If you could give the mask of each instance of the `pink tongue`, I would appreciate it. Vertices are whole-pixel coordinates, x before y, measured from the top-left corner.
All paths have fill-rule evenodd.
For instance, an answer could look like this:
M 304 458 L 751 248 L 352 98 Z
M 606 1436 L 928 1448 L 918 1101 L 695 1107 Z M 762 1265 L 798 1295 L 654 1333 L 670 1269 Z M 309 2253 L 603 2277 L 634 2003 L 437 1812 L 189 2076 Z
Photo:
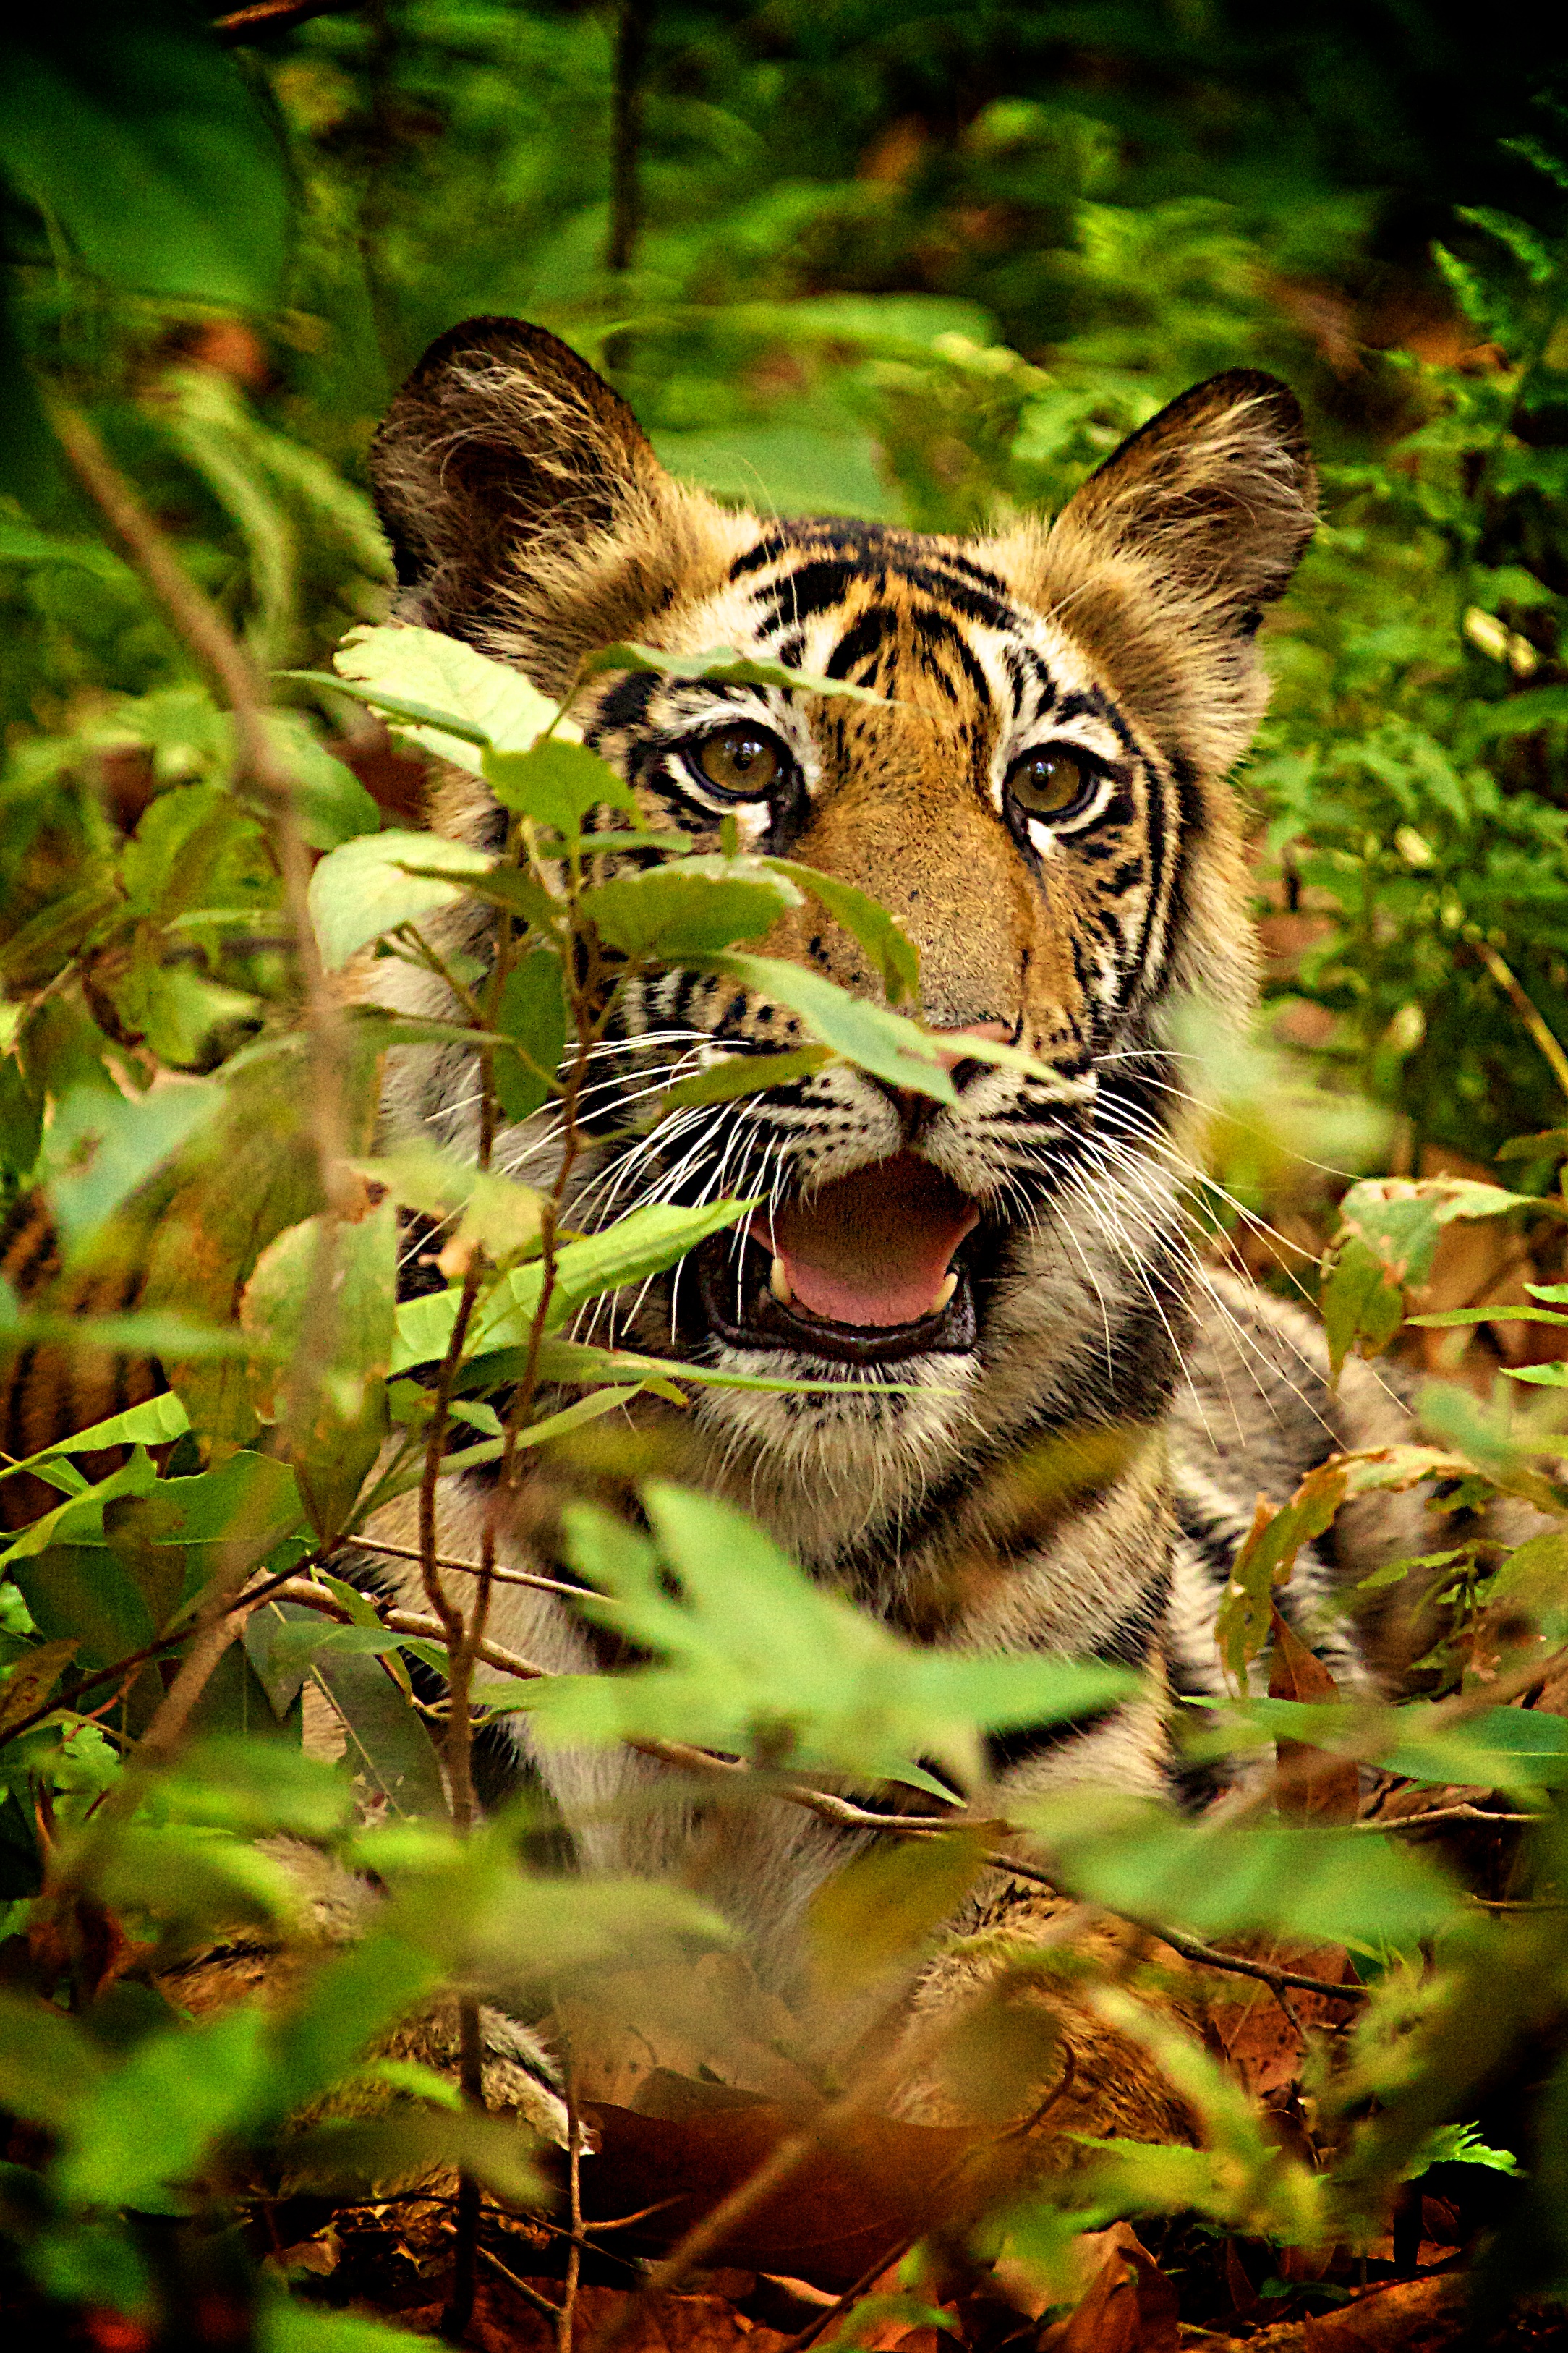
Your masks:
M 749 1228 L 752 1239 L 782 1258 L 795 1303 L 821 1320 L 860 1325 L 891 1325 L 916 1321 L 934 1309 L 956 1248 L 979 1219 L 978 1207 L 928 1162 L 903 1154 L 824 1187 L 804 1202 L 791 1203 L 771 1223 L 765 1215 L 753 1216 Z

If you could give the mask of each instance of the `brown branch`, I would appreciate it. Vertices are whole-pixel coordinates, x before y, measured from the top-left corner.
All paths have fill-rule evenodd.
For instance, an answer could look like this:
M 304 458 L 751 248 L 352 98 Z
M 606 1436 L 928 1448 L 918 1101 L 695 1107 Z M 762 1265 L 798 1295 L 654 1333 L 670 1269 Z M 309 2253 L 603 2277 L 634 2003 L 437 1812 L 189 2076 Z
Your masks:
M 568 2181 L 570 2237 L 563 2299 L 556 2319 L 556 2353 L 574 2353 L 574 2330 L 584 2241 L 581 2189 L 582 2129 L 575 2069 L 570 2039 L 565 2040 L 565 2096 L 568 2123 Z
M 481 2244 L 477 2249 L 479 2259 L 488 2264 L 535 2309 L 553 2325 L 558 2317 L 558 2308 L 525 2281 L 520 2278 L 488 2248 Z
M 1459 1820 L 1473 1820 L 1493 1825 L 1527 1825 L 1548 1818 L 1539 1813 L 1518 1811 L 1493 1811 L 1472 1803 L 1458 1803 L 1404 1817 L 1369 1818 L 1347 1826 L 1358 1832 L 1389 1834 L 1398 1831 L 1419 1831 L 1430 1825 Z
M 353 13 L 362 4 L 362 0 L 255 0 L 253 4 L 213 20 L 212 30 L 229 47 L 291 29 L 320 16 L 336 13 Z
M 437 1554 L 434 1566 L 442 1570 L 479 1577 L 488 1575 L 493 1582 L 541 1590 L 574 1599 L 592 1595 L 592 1588 L 525 1572 L 492 1567 L 487 1573 L 482 1563 L 469 1563 Z M 356 1535 L 348 1540 L 354 1547 L 412 1562 L 418 1562 L 424 1557 L 420 1550 Z

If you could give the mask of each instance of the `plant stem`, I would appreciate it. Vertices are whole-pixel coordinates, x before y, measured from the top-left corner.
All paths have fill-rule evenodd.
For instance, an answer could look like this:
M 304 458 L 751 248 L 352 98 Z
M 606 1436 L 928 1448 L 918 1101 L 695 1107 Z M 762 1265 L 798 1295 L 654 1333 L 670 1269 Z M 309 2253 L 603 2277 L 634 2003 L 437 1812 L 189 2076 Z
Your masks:
M 642 90 L 653 13 L 653 0 L 621 0 L 617 19 L 613 108 L 611 227 L 605 258 L 607 269 L 624 273 L 631 265 L 640 224 L 639 160 L 642 132 Z
M 574 2353 L 574 2331 L 584 2238 L 581 2185 L 582 2132 L 574 2062 L 569 2038 L 564 2048 L 566 2105 L 568 2120 L 568 2178 L 570 2240 L 563 2299 L 556 2319 L 556 2353 Z
M 1484 940 L 1477 943 L 1477 951 L 1493 980 L 1504 990 L 1521 1020 L 1549 1065 L 1564 1098 L 1568 1101 L 1568 1055 L 1501 955 Z

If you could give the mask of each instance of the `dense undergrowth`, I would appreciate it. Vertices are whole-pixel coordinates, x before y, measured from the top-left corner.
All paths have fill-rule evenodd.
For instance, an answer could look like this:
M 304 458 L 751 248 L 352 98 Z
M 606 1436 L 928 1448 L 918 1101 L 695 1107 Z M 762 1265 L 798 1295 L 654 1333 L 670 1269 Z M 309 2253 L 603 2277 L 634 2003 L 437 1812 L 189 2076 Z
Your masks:
M 982 2350 L 1013 2328 L 1173 2343 L 1172 2277 L 1187 2322 L 1231 2337 L 1404 2285 L 1464 2255 L 1491 2303 L 1567 2294 L 1562 1700 L 1568 1539 L 1474 1535 L 1485 1499 L 1568 1510 L 1568 172 L 1563 118 L 1521 96 L 1508 202 L 1461 210 L 1429 267 L 1379 280 L 1375 181 L 1323 145 L 1333 88 L 1291 87 L 1271 133 L 1268 73 L 1211 27 L 1232 134 L 1205 149 L 1202 34 L 1143 30 L 1096 86 L 982 11 L 869 30 L 826 16 L 515 12 L 450 0 L 289 22 L 226 55 L 184 16 L 82 13 L 16 52 L 0 124 L 11 256 L 7 504 L 1 510 L 0 1150 L 13 1210 L 0 1563 L 0 2094 L 8 2295 L 28 2327 L 121 2346 L 386 2341 L 345 2301 L 467 2318 L 477 2260 L 533 2283 L 495 2328 L 632 2326 L 581 2202 L 592 2165 L 542 2179 L 526 2110 L 483 2082 L 471 2055 L 481 2000 L 558 2026 L 615 1970 L 723 1972 L 744 2010 L 745 1955 L 687 1890 L 563 1876 L 555 1829 L 521 1806 L 479 1815 L 473 1731 L 523 1705 L 544 1737 L 634 1741 L 701 1784 L 853 1810 L 889 1780 L 947 1810 L 854 1864 L 826 1894 L 817 1926 L 822 1987 L 900 1986 L 963 1893 L 996 1864 L 978 1736 L 1103 1704 L 1108 1673 L 1056 1661 L 969 1662 L 952 1684 L 812 1585 L 754 1527 L 678 1486 L 645 1481 L 646 1538 L 584 1507 L 574 1569 L 651 1663 L 601 1679 L 543 1676 L 486 1642 L 489 1551 L 464 1576 L 437 1556 L 435 1498 L 453 1467 L 494 1464 L 506 1495 L 535 1449 L 587 1485 L 612 1461 L 616 1409 L 646 1388 L 681 1401 L 698 1377 L 570 1337 L 584 1304 L 669 1264 L 742 1205 L 636 1211 L 590 1240 L 488 1162 L 488 1137 L 552 1103 L 567 1136 L 617 987 L 659 962 L 742 967 L 806 871 L 737 855 L 685 863 L 678 837 L 633 881 L 596 882 L 578 828 L 596 804 L 638 820 L 561 710 L 450 641 L 386 629 L 388 561 L 361 483 L 376 414 L 427 337 L 470 311 L 515 310 L 605 366 L 664 455 L 721 494 L 963 531 L 1053 506 L 1164 399 L 1205 372 L 1272 365 L 1301 385 L 1325 459 L 1325 522 L 1268 659 L 1279 682 L 1244 779 L 1257 820 L 1270 1004 L 1254 1056 L 1204 1075 L 1219 1102 L 1213 1179 L 1194 1212 L 1268 1279 L 1318 1290 L 1335 1350 L 1399 1347 L 1431 1380 L 1418 1440 L 1321 1472 L 1248 1543 L 1223 1622 L 1236 1698 L 1195 1739 L 1262 1750 L 1274 1774 L 1229 1818 L 1202 1822 L 1089 1797 L 1010 1826 L 1066 1892 L 1138 1933 L 1066 1965 L 1075 1997 L 1163 2068 L 1197 2118 L 1197 2147 L 1105 2143 L 1056 2184 L 1021 2189 L 998 2155 L 1008 2119 L 959 2153 L 888 2142 L 869 2258 L 815 2271 L 808 2230 L 722 2239 L 753 2276 L 747 2325 L 804 2338 L 838 2291 L 877 2281 L 870 2306 L 831 2314 L 859 2343 L 944 2327 Z M 1270 1602 L 1347 1496 L 1426 1482 L 1452 1525 L 1396 1575 L 1437 1597 L 1417 1697 L 1395 1708 L 1346 1705 L 1324 1670 L 1277 1645 L 1266 1695 Z M 489 974 L 445 969 L 475 1043 L 481 1166 L 374 1155 L 381 1058 L 432 1033 L 343 1009 L 331 976 L 355 950 L 430 965 L 421 917 L 471 895 L 498 912 Z M 841 1057 L 940 1097 L 911 952 L 888 915 L 841 886 L 825 901 L 883 976 L 873 1008 L 778 965 L 771 985 Z M 852 2073 L 702 2162 L 674 2125 L 605 2178 L 656 2206 L 660 2169 L 737 2190 L 784 2134 L 819 2177 L 877 2085 Z M 421 1496 L 426 1610 L 410 1618 L 342 1581 L 345 1552 L 378 1504 Z M 391 1891 L 363 1936 L 329 1948 L 268 1843 L 282 1832 Z M 510 815 L 495 857 L 423 829 L 420 759 L 481 772 Z M 273 2001 L 205 2010 L 181 1970 L 216 1939 L 298 1957 Z M 1036 2067 L 1026 2004 L 994 2000 L 964 2028 L 969 2078 Z M 447 1288 L 395 1298 L 400 1214 L 437 1220 Z M 1172 2017 L 1153 1936 L 1215 1989 L 1207 2043 Z M 456 2197 L 455 2241 L 393 2230 L 398 2184 Z M 449 2048 L 390 2040 L 411 2010 L 455 2005 Z

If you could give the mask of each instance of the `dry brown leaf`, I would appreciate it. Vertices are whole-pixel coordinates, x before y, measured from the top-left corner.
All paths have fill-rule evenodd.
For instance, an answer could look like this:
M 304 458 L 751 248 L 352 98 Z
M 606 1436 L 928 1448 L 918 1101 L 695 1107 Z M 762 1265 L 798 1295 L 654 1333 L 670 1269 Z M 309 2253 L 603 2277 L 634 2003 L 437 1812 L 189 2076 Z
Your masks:
M 1243 2340 L 1247 2353 L 1445 2353 L 1463 2343 L 1468 2325 L 1467 2286 L 1463 2278 L 1455 2273 L 1408 2282 L 1396 2282 L 1371 2288 L 1326 2317 L 1279 2323 L 1258 2331 L 1244 2340 L 1222 2335 L 1188 2335 L 1184 2340 L 1184 2353 L 1238 2353 Z
M 1282 1775 L 1279 1794 L 1279 1811 L 1295 1819 L 1321 1823 L 1354 1821 L 1360 1807 L 1359 1769 L 1355 1764 L 1300 1742 L 1279 1739 L 1276 1746 Z M 1303 1702 L 1332 1701 L 1340 1696 L 1331 1671 L 1300 1641 L 1277 1609 L 1273 1613 L 1273 1649 L 1268 1685 L 1268 1696 Z
M 1086 2234 L 1079 2242 L 1079 2260 L 1086 2266 L 1095 2264 L 1086 2294 L 1071 2316 L 1041 2332 L 1037 2341 L 1037 2353 L 1176 2353 L 1180 2342 L 1177 2292 L 1126 2221 L 1120 2221 L 1102 2232 Z
M 712 2255 L 712 2260 L 802 2279 L 839 2293 L 936 2222 L 950 2226 L 999 2193 L 1002 2165 L 1020 2162 L 1016 2147 L 998 2157 L 995 2142 L 976 2132 L 858 2116 L 837 2123 L 828 2141 Z M 628 2255 L 663 2253 L 728 2192 L 751 2176 L 780 2140 L 811 2121 L 811 2110 L 759 2101 L 703 2108 L 703 2098 L 726 2097 L 725 2086 L 684 2085 L 685 2106 L 675 2096 L 675 2079 L 663 2079 L 665 2114 L 654 2116 L 603 2103 L 584 2103 L 584 2115 L 598 2140 L 597 2154 L 583 2173 L 584 2209 L 589 2221 L 613 2220 L 668 2200 L 643 2226 L 616 2233 L 616 2250 Z

